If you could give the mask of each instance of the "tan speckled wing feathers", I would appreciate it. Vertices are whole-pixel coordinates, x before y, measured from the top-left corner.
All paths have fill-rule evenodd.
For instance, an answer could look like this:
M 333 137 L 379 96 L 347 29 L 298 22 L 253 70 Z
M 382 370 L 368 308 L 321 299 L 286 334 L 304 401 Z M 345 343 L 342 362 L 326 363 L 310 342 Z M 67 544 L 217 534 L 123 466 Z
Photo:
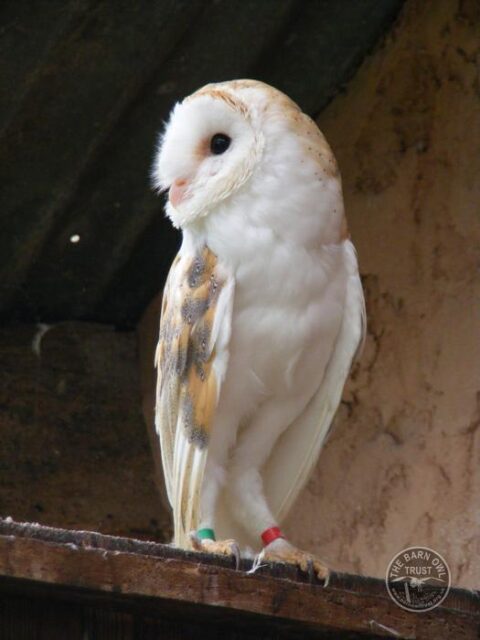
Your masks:
M 163 297 L 159 339 L 156 356 L 156 365 L 158 369 L 155 422 L 160 439 L 167 493 L 174 512 L 176 539 L 177 546 L 188 546 L 188 532 L 197 527 L 199 496 L 221 380 L 215 362 L 218 357 L 218 343 L 223 357 L 225 348 L 225 335 L 229 336 L 233 284 L 226 271 L 217 264 L 216 256 L 207 247 L 193 255 L 177 256 L 169 273 Z

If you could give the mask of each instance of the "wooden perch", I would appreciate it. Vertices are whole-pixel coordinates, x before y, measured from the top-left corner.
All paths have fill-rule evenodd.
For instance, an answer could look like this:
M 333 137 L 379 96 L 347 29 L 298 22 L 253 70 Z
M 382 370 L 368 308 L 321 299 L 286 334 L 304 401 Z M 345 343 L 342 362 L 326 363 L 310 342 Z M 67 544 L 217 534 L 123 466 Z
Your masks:
M 229 559 L 179 550 L 166 545 L 81 531 L 71 531 L 15 522 L 6 519 L 0 521 L 0 637 L 64 639 L 102 638 L 143 639 L 164 638 L 231 637 L 234 630 L 236 638 L 303 638 L 314 637 L 331 638 L 384 637 L 407 638 L 478 638 L 480 627 L 480 599 L 477 594 L 453 588 L 441 607 L 425 613 L 410 613 L 399 608 L 391 601 L 381 580 L 334 573 L 327 588 L 318 583 L 312 583 L 294 567 L 279 565 L 264 567 L 250 574 L 251 561 L 243 560 L 240 570 L 235 570 Z M 31 629 L 43 629 L 36 634 L 20 633 L 27 623 Z

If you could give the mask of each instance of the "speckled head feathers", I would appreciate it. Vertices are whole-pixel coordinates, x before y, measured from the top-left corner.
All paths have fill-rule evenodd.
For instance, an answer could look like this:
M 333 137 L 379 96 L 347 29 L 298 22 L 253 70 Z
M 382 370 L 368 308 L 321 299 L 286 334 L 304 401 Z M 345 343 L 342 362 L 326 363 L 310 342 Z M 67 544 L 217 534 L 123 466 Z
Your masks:
M 251 80 L 237 80 L 206 85 L 175 105 L 161 138 L 152 174 L 155 186 L 163 190 L 170 189 L 170 196 L 166 210 L 174 225 L 183 228 L 193 223 L 197 224 L 233 195 L 248 188 L 253 177 L 270 181 L 278 180 L 279 188 L 285 181 L 283 167 L 298 165 L 299 159 L 308 166 L 309 174 L 299 180 L 312 182 L 317 178 L 338 178 L 338 171 L 333 154 L 315 123 L 285 94 L 262 82 Z M 231 142 L 225 152 L 218 155 L 212 152 L 211 141 L 216 134 L 226 135 Z M 297 179 L 293 170 L 291 174 L 294 188 Z

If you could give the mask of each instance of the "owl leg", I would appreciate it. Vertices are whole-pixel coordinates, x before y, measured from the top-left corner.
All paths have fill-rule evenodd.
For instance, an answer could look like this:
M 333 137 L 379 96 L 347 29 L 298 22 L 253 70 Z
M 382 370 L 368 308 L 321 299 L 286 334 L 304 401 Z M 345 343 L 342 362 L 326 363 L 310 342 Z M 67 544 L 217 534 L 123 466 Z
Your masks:
M 238 545 L 234 539 L 220 540 L 215 540 L 215 517 L 216 507 L 220 490 L 225 482 L 225 467 L 228 455 L 228 451 L 235 436 L 237 423 L 232 416 L 223 420 L 220 413 L 218 427 L 215 424 L 214 435 L 209 445 L 209 450 L 200 499 L 200 510 L 201 518 L 197 530 L 190 533 L 190 538 L 193 549 L 198 551 L 234 557 L 237 569 L 240 562 L 240 551 Z
M 267 459 L 277 440 L 306 404 L 306 399 L 290 399 L 283 402 L 277 400 L 264 403 L 246 430 L 241 434 L 232 459 L 228 480 L 231 508 L 236 519 L 253 535 L 261 537 L 264 547 L 257 557 L 254 567 L 263 562 L 277 562 L 297 565 L 304 571 L 314 575 L 328 583 L 329 570 L 322 560 L 307 552 L 300 550 L 286 540 L 281 532 L 265 498 L 260 470 Z

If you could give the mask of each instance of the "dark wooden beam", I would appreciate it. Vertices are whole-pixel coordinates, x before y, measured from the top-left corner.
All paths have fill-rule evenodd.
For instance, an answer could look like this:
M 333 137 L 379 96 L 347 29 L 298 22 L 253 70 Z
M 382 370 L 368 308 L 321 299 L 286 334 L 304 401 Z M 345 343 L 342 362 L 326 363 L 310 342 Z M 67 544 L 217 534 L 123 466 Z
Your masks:
M 301 9 L 289 25 L 288 29 L 272 46 L 253 72 L 254 76 L 263 78 L 286 93 L 300 105 L 305 112 L 314 115 L 318 114 L 345 85 L 352 76 L 366 55 L 388 30 L 397 16 L 402 5 L 402 0 L 363 0 L 359 3 L 348 0 L 337 0 L 333 2 L 307 1 L 302 3 Z
M 27 595 L 50 592 L 51 597 L 112 603 L 136 606 L 143 617 L 169 615 L 181 623 L 183 610 L 188 618 L 216 620 L 218 629 L 232 629 L 232 625 L 252 624 L 252 619 L 273 625 L 284 631 L 282 637 L 352 637 L 440 638 L 477 639 L 480 628 L 479 596 L 453 588 L 444 604 L 432 611 L 419 614 L 409 613 L 397 607 L 389 598 L 382 581 L 334 573 L 328 588 L 302 575 L 293 567 L 278 565 L 261 568 L 255 573 L 248 573 L 252 562 L 244 560 L 239 570 L 234 569 L 229 559 L 182 551 L 165 545 L 78 531 L 70 531 L 0 520 L 0 586 L 3 592 Z M 201 630 L 191 637 L 202 637 Z

